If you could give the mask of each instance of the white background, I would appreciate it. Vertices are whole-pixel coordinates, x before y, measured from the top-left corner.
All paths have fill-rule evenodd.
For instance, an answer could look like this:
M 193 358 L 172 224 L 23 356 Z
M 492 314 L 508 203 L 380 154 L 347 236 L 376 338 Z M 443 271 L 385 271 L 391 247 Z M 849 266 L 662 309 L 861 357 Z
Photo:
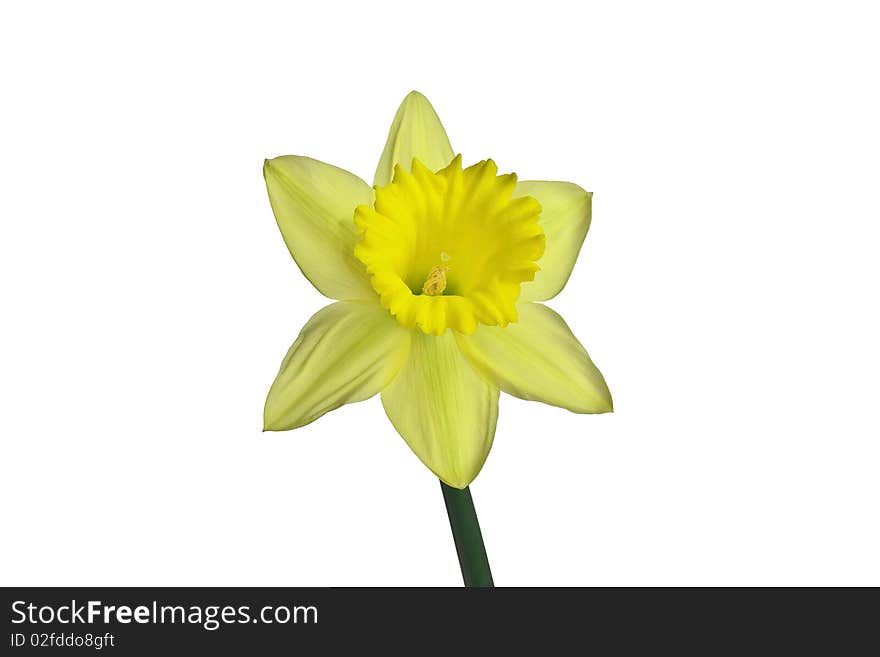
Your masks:
M 459 585 L 460 577 L 438 484 L 391 428 L 377 399 L 341 409 L 294 433 L 261 434 L 262 401 L 284 354 L 305 321 L 326 302 L 300 275 L 277 232 L 260 172 L 265 156 L 306 154 L 371 178 L 396 106 L 411 88 L 432 100 L 457 150 L 470 162 L 489 157 L 520 177 L 571 180 L 595 192 L 593 223 L 570 284 L 550 305 L 563 314 L 603 371 L 615 396 L 615 414 L 588 417 L 503 396 L 495 446 L 473 489 L 497 584 L 510 585 L 880 585 L 877 254 L 880 235 L 877 17 L 866 3 L 526 3 L 247 3 L 234 10 L 219 4 L 7 3 L 0 14 L 0 219 L 2 440 L 0 582 L 7 585 Z

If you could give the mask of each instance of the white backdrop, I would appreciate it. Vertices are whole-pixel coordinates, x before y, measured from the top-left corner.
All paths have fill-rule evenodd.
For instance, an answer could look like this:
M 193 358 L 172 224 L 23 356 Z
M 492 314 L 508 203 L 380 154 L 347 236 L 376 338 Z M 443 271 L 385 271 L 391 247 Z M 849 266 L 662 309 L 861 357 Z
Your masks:
M 878 241 L 880 237 L 877 19 L 869 3 L 537 3 L 252 3 L 235 10 L 215 3 L 151 3 L 138 10 L 115 3 L 29 3 L 0 9 L 0 193 L 2 516 L 0 583 L 8 585 L 459 585 L 460 577 L 438 483 L 393 431 L 376 399 L 341 409 L 294 433 L 261 434 L 262 402 L 285 352 L 308 317 L 327 302 L 300 275 L 277 232 L 260 171 L 264 157 L 301 153 L 341 166 L 370 180 L 397 104 L 414 87 L 429 96 L 466 163 L 489 157 L 520 177 L 571 180 L 594 192 L 593 224 L 569 286 L 549 304 L 564 315 L 609 381 L 617 412 L 588 417 L 503 396 L 495 447 L 472 489 L 498 585 L 880 585 L 878 369 Z

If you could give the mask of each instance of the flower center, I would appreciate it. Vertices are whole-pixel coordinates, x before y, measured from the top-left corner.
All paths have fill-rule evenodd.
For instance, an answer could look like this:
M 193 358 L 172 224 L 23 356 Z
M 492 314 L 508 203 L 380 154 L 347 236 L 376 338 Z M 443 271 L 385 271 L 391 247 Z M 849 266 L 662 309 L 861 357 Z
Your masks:
M 396 166 L 391 184 L 375 190 L 375 204 L 358 206 L 353 217 L 361 235 L 354 255 L 363 262 L 382 304 L 403 326 L 439 336 L 450 328 L 470 335 L 480 323 L 501 326 L 517 321 L 516 303 L 522 282 L 533 280 L 545 245 L 545 236 L 538 222 L 542 206 L 531 196 L 516 196 L 516 175 L 498 175 L 496 165 L 489 159 L 462 170 L 460 155 L 446 167 L 435 173 L 413 158 L 411 174 Z

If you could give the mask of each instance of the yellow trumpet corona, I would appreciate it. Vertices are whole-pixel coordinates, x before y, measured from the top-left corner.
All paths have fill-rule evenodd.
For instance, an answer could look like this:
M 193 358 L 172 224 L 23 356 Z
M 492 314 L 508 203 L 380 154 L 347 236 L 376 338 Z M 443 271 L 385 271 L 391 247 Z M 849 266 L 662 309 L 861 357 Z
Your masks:
M 541 206 L 532 196 L 513 197 L 517 180 L 514 174 L 498 176 L 496 164 L 489 159 L 462 170 L 460 155 L 455 157 L 449 165 L 434 173 L 414 157 L 410 174 L 397 164 L 391 184 L 375 189 L 375 203 L 356 207 L 353 220 L 360 231 L 360 239 L 354 255 L 363 262 L 380 301 L 403 326 L 440 336 L 449 328 L 472 335 L 478 324 L 505 326 L 517 320 L 516 304 L 522 282 L 533 280 L 545 248 L 545 236 L 539 224 Z

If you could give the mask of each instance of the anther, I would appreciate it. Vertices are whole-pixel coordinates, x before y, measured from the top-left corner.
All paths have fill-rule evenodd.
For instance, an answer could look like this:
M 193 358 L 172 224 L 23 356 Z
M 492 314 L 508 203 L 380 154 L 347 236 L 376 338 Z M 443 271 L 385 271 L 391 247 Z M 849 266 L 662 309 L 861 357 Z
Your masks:
M 435 266 L 430 272 L 422 288 L 422 293 L 429 296 L 438 296 L 442 294 L 446 288 L 447 283 L 446 274 L 450 267 L 443 266 Z

